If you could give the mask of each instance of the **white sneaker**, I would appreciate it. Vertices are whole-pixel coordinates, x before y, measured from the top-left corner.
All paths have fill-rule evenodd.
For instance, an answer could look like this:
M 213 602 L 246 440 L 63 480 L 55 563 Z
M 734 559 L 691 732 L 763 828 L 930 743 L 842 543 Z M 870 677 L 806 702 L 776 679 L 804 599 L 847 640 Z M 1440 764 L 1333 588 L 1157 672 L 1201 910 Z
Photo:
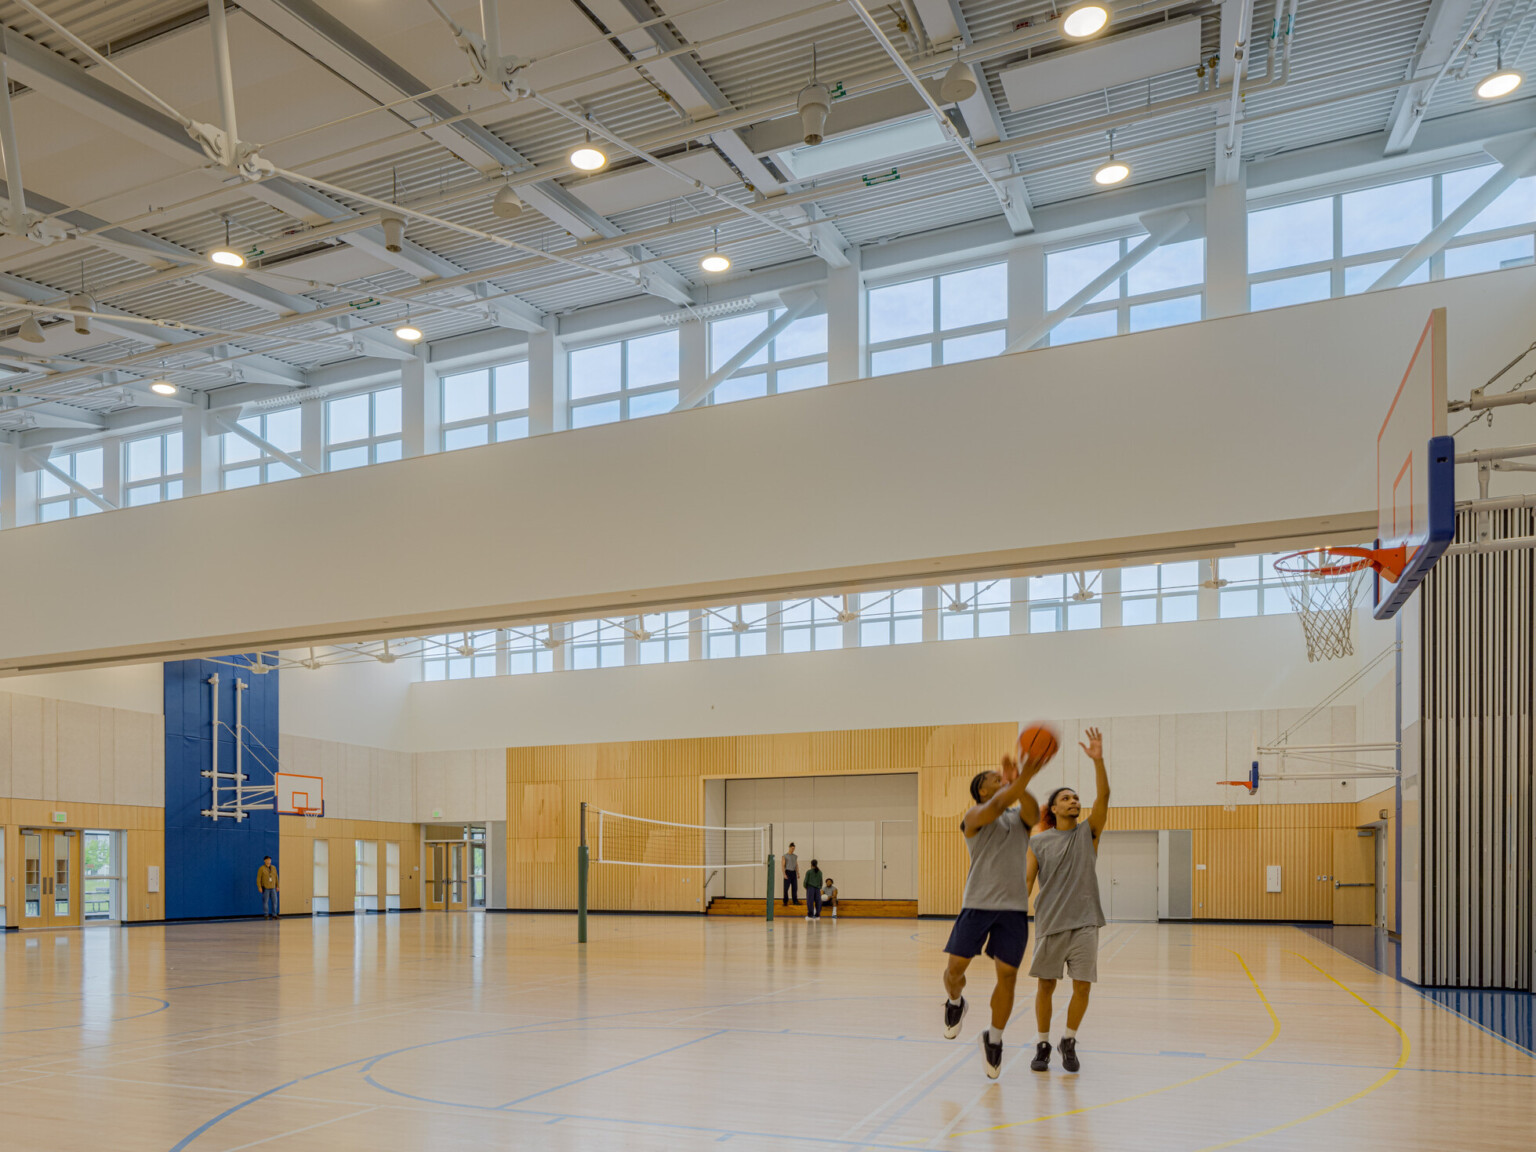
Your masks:
M 812 917 L 808 914 L 803 918 L 808 921 L 812 919 Z

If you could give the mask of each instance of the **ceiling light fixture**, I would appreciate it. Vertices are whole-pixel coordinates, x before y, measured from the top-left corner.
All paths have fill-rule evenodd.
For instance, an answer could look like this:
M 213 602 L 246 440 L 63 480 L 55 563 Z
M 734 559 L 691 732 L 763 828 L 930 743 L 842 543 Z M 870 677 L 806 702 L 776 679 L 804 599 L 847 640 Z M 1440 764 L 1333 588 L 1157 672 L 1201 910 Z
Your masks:
M 394 330 L 394 335 L 404 342 L 413 344 L 421 341 L 424 337 L 423 332 L 411 323 L 408 319 Z
M 718 227 L 714 231 L 714 245 L 711 251 L 700 259 L 700 266 L 703 271 L 713 273 L 724 272 L 732 266 L 729 258 L 719 250 L 718 239 Z
M 797 107 L 802 123 L 803 141 L 805 145 L 812 146 L 820 144 L 824 139 L 826 121 L 830 112 L 830 91 L 816 79 L 816 52 L 813 44 L 812 51 L 810 82 L 798 94 Z
M 1085 39 L 1095 35 L 1106 27 L 1110 19 L 1110 12 L 1105 4 L 1098 2 L 1088 2 L 1072 7 L 1062 16 L 1061 25 L 1062 35 L 1072 39 Z
M 177 387 L 168 381 L 164 380 L 160 380 L 150 384 L 150 390 L 156 394 L 164 396 L 174 396 L 178 391 Z
M 41 343 L 45 341 L 45 337 L 40 325 L 35 316 L 28 316 L 20 323 L 19 333 L 20 339 L 33 343 Z
M 1128 164 L 1115 159 L 1113 149 L 1114 129 L 1108 131 L 1109 145 L 1109 159 L 1094 172 L 1094 181 L 1101 186 L 1109 186 L 1121 183 L 1129 177 L 1131 169 Z
M 938 94 L 940 101 L 944 103 L 961 103 L 973 97 L 977 90 L 977 84 L 973 73 L 969 65 L 957 59 L 940 80 Z
M 76 334 L 86 336 L 92 334 L 90 313 L 95 311 L 96 303 L 90 295 L 82 291 L 69 296 L 67 302 L 68 306 L 73 312 L 73 329 Z
M 245 258 L 230 246 L 230 222 L 227 215 L 224 219 L 226 236 L 224 245 L 209 252 L 208 257 L 211 262 L 221 266 L 233 268 L 240 268 L 245 266 L 246 262 Z
M 393 253 L 401 253 L 404 241 L 405 223 L 401 217 L 388 216 L 383 218 L 381 222 L 385 240 L 386 251 Z
M 568 155 L 568 161 L 574 167 L 583 172 L 594 172 L 602 169 L 609 162 L 606 153 L 599 147 L 593 144 L 590 129 L 585 134 L 583 143 L 574 147 Z
M 520 215 L 524 208 L 524 204 L 514 189 L 510 184 L 505 184 L 497 192 L 491 205 L 493 214 L 503 219 L 513 219 Z
M 1497 99 L 1512 93 L 1522 85 L 1524 77 L 1522 73 L 1514 69 L 1505 69 L 1502 62 L 1502 43 L 1500 39 L 1497 50 L 1497 64 L 1496 71 L 1481 80 L 1476 87 L 1475 92 L 1478 97 L 1487 100 Z

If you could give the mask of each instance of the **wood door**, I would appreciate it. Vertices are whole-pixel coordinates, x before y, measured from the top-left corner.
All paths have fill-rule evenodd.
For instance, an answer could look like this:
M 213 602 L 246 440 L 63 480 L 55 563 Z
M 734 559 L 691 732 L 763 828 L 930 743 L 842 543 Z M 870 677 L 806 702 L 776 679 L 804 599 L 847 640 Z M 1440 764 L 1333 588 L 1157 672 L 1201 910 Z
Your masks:
M 1112 843 L 1113 849 L 1110 861 L 1110 903 L 1104 907 L 1105 917 L 1110 920 L 1155 922 L 1158 918 L 1158 844 L 1156 831 L 1101 833 L 1101 852 Z M 1101 868 L 1101 894 L 1103 888 Z
M 425 910 L 444 911 L 446 896 L 447 858 L 447 843 L 429 842 L 425 845 L 426 853 L 426 870 L 424 900 Z
M 81 924 L 81 885 L 79 871 L 80 838 L 76 830 L 40 829 L 21 829 L 23 866 L 22 873 L 22 913 L 18 923 L 24 928 L 71 927 Z
M 447 899 L 446 910 L 465 910 L 468 906 L 468 897 L 469 889 L 467 863 L 466 844 L 462 842 L 448 843 L 448 874 L 446 894 Z
M 1369 925 L 1375 923 L 1376 905 L 1376 850 L 1374 829 L 1336 829 L 1334 833 L 1333 870 L 1334 884 L 1333 923 L 1337 925 Z

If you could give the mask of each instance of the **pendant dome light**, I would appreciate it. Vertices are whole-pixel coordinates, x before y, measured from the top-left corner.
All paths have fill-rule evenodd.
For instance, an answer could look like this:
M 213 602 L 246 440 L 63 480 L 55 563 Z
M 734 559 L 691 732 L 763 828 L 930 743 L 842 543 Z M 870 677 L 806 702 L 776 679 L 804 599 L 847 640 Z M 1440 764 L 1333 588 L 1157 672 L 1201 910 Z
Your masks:
M 700 266 L 703 271 L 711 273 L 719 273 L 728 270 L 731 266 L 731 260 L 719 250 L 718 239 L 718 228 L 714 228 L 714 244 L 711 251 L 701 258 Z
M 584 141 L 572 148 L 568 155 L 568 162 L 578 170 L 585 172 L 597 172 L 608 164 L 608 156 L 601 148 L 593 143 L 590 129 L 584 133 Z
M 1085 39 L 1100 33 L 1110 21 L 1110 13 L 1107 4 L 1093 0 L 1089 2 L 1079 4 L 1067 10 L 1063 15 L 1061 21 L 1061 30 L 1063 35 L 1071 39 Z
M 1496 71 L 1481 80 L 1474 91 L 1479 98 L 1487 100 L 1499 99 L 1513 92 L 1521 86 L 1524 78 L 1522 73 L 1514 69 L 1505 69 L 1502 60 L 1502 40 L 1497 45 L 1497 60 Z
M 226 237 L 223 245 L 210 251 L 208 257 L 212 263 L 225 267 L 234 268 L 243 268 L 246 263 L 245 257 L 232 248 L 230 242 L 230 223 L 229 216 L 224 217 Z
M 413 344 L 420 342 L 424 337 L 423 332 L 412 322 L 409 309 L 405 320 L 394 329 L 394 335 L 403 342 Z
M 150 385 L 150 390 L 157 395 L 168 396 L 174 396 L 178 391 L 177 387 L 172 383 L 166 380 L 158 380 Z
M 1131 169 L 1129 165 L 1115 158 L 1113 148 L 1114 130 L 1110 129 L 1108 133 L 1109 143 L 1109 159 L 1094 172 L 1094 181 L 1101 186 L 1110 186 L 1119 184 L 1129 177 Z

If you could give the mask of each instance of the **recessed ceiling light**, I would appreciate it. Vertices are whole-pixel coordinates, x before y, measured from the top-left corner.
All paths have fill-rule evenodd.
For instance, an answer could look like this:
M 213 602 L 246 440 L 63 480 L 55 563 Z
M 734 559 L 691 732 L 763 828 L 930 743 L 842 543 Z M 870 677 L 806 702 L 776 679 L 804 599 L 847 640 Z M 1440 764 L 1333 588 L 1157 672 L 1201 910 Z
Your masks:
M 1523 75 L 1518 71 L 1511 69 L 1500 69 L 1483 79 L 1477 86 L 1475 90 L 1478 97 L 1489 100 L 1496 99 L 1507 95 L 1519 88 L 1523 82 Z
M 1110 14 L 1106 4 L 1095 2 L 1089 2 L 1071 8 L 1062 17 L 1061 28 L 1063 35 L 1073 39 L 1082 39 L 1093 36 L 1102 30 L 1109 22 Z
M 158 395 L 167 396 L 171 396 L 176 394 L 178 390 L 176 386 L 168 381 L 161 380 L 155 382 L 150 385 L 150 390 Z
M 1110 160 L 1095 171 L 1094 176 L 1095 182 L 1101 185 L 1112 185 L 1124 181 L 1130 174 L 1130 167 L 1122 161 Z
M 394 330 L 394 335 L 399 339 L 408 343 L 416 343 L 421 341 L 424 337 L 423 331 L 408 322 L 402 324 Z
M 592 172 L 602 169 L 608 162 L 606 154 L 588 140 L 573 148 L 568 157 L 570 164 L 581 171 Z

